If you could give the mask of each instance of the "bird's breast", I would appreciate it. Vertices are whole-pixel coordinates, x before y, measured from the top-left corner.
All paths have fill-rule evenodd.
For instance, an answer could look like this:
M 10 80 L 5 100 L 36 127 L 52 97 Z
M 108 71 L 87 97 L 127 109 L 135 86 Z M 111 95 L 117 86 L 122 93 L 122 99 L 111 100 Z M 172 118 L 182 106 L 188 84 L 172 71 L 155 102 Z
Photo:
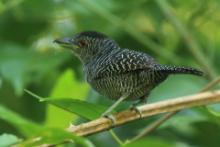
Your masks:
M 97 79 L 91 78 L 87 76 L 87 80 L 88 82 L 92 87 L 94 89 L 101 94 L 111 99 L 118 99 L 125 94 L 129 93 L 130 95 L 128 99 L 129 100 L 135 100 L 145 95 L 149 95 L 148 94 L 151 89 L 151 86 L 145 81 L 138 76 L 138 74 L 131 74 L 127 73 L 129 74 L 116 75 L 112 76 L 107 76 L 100 78 Z

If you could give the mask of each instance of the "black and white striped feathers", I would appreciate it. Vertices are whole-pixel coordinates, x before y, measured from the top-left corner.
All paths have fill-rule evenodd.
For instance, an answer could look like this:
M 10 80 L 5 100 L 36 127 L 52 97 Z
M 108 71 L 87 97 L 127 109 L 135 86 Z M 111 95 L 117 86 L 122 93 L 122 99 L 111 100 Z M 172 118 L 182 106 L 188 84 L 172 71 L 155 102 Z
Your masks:
M 134 51 L 133 50 L 120 48 L 118 44 L 112 39 L 101 33 L 91 31 L 87 31 L 78 34 L 74 36 L 74 44 L 78 46 L 76 53 L 83 63 L 86 76 L 88 83 L 97 91 L 103 95 L 109 98 L 114 99 L 119 99 L 122 95 L 129 94 L 128 100 L 136 100 L 148 96 L 151 90 L 166 79 L 170 74 L 191 74 L 201 76 L 203 73 L 197 69 L 185 67 L 181 67 L 161 65 L 156 62 L 153 58 L 145 53 Z

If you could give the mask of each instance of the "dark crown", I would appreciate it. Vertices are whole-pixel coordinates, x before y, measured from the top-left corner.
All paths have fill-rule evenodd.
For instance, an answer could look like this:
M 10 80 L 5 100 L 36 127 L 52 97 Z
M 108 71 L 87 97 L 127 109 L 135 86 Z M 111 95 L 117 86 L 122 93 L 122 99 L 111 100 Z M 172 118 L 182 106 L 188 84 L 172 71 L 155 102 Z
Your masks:
M 84 31 L 86 32 L 82 32 L 78 34 L 78 36 L 82 37 L 82 36 L 96 38 L 104 39 L 105 38 L 109 38 L 107 36 L 101 33 L 94 31 Z

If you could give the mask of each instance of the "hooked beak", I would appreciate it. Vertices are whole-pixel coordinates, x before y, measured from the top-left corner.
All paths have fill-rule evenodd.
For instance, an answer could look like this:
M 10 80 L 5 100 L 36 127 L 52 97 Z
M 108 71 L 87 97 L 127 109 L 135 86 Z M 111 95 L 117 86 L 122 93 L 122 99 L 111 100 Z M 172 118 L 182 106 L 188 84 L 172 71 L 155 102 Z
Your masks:
M 69 38 L 58 38 L 60 39 L 56 39 L 55 38 L 54 43 L 62 44 L 60 45 L 65 44 L 71 44 L 71 39 Z
M 73 49 L 74 49 L 74 45 L 75 47 L 73 40 L 71 38 L 65 37 L 67 38 L 63 38 L 55 39 L 53 42 L 58 44 L 66 48 Z

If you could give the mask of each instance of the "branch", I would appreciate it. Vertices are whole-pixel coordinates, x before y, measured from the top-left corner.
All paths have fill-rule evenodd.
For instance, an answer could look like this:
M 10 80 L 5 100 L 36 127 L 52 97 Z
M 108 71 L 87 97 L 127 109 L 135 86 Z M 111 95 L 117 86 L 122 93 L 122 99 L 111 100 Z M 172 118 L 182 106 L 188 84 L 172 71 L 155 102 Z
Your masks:
M 126 110 L 119 113 L 113 115 L 115 119 L 115 123 L 113 127 L 111 120 L 107 118 L 99 118 L 95 120 L 76 126 L 74 126 L 68 129 L 68 130 L 76 135 L 81 136 L 85 136 L 90 135 L 110 129 L 124 124 L 130 122 L 140 119 L 163 113 L 176 111 L 188 108 L 205 105 L 212 104 L 220 102 L 220 90 L 216 90 L 218 91 L 213 91 L 205 92 L 188 96 L 178 97 L 180 98 L 166 100 L 150 104 L 143 105 L 138 107 L 138 108 L 142 113 L 142 118 L 141 118 L 139 113 L 134 110 Z
M 148 135 L 149 133 L 156 129 L 162 124 L 169 119 L 179 112 L 180 111 L 174 111 L 172 112 L 171 112 L 167 114 L 166 114 L 161 118 L 149 125 L 140 132 L 140 134 L 139 134 L 130 140 L 128 141 L 131 142 L 135 141 L 143 137 L 144 136 Z M 200 92 L 204 92 L 208 91 L 208 90 L 216 85 L 220 82 L 220 76 L 218 77 L 214 80 L 207 84 Z

